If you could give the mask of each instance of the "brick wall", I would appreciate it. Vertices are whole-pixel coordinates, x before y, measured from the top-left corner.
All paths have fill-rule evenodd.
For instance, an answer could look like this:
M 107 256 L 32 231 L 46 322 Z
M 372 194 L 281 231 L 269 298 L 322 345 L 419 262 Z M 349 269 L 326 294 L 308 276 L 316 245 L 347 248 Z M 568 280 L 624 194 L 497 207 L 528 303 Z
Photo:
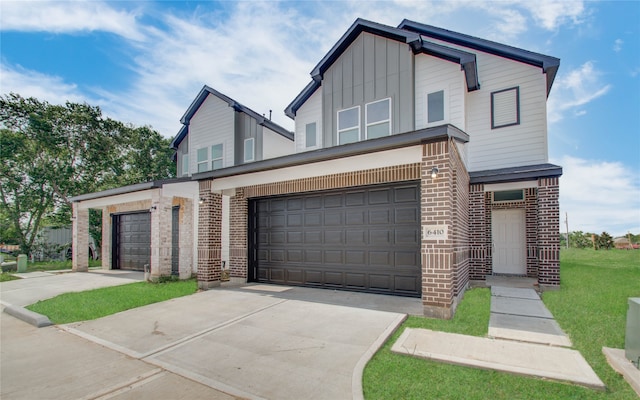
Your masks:
M 538 180 L 538 233 L 537 237 L 538 243 L 539 281 L 540 285 L 551 286 L 557 286 L 560 282 L 559 259 L 559 178 L 546 178 Z
M 484 192 L 484 185 L 470 185 L 470 278 L 476 280 L 484 280 L 486 275 L 492 275 L 492 245 L 491 216 L 493 210 L 521 208 L 525 210 L 526 275 L 537 279 L 541 285 L 559 285 L 559 210 L 558 195 L 559 191 L 558 178 L 538 179 L 538 187 L 524 189 L 524 200 L 500 203 L 492 203 L 492 192 Z
M 172 220 L 172 198 L 161 196 L 160 190 L 152 192 L 151 219 L 151 250 L 150 273 L 151 280 L 157 281 L 159 277 L 171 275 L 172 236 L 171 232 Z
M 425 316 L 448 319 L 452 317 L 454 304 L 454 257 L 453 222 L 454 196 L 452 188 L 454 178 L 449 151 L 450 142 L 439 142 L 424 144 L 421 166 L 421 224 L 423 228 L 427 225 L 434 225 L 447 226 L 449 231 L 447 239 L 437 240 L 427 240 L 423 237 L 421 248 L 422 274 L 422 299 Z M 432 167 L 438 167 L 437 178 L 431 178 Z
M 75 272 L 84 272 L 88 271 L 89 243 L 89 209 L 80 209 L 78 203 L 73 203 L 72 236 L 72 270 Z
M 453 177 L 452 182 L 453 204 L 453 249 L 454 253 L 453 268 L 453 284 L 454 282 L 453 294 L 456 298 L 464 293 L 469 284 L 469 176 L 457 150 L 455 142 L 451 141 L 449 145 L 450 151 L 450 155 Z
M 193 267 L 194 263 L 193 245 L 194 243 L 194 226 L 193 219 L 194 207 L 193 200 L 187 198 L 175 197 L 172 202 L 172 207 L 179 206 L 179 262 L 178 266 L 180 279 L 188 279 L 193 275 L 194 271 Z
M 230 277 L 234 280 L 238 280 L 246 281 L 247 277 L 248 263 L 247 253 L 248 249 L 248 201 L 242 189 L 236 189 L 235 195 L 230 198 L 230 247 L 229 251 L 230 261 Z
M 222 194 L 211 193 L 211 188 L 212 180 L 199 182 L 199 197 L 203 203 L 199 205 L 198 220 L 198 266 L 197 277 L 199 289 L 207 289 L 220 285 L 221 271 L 221 244 L 222 222 Z

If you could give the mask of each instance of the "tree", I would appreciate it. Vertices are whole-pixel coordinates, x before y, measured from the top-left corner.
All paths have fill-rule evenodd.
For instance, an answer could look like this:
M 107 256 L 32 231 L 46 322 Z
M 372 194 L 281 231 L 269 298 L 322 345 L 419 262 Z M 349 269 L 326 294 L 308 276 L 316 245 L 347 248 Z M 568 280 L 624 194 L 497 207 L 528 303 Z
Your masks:
M 68 102 L 64 105 L 54 105 L 31 98 L 25 99 L 15 93 L 0 97 L 0 145 L 3 164 L 0 170 L 0 216 L 6 215 L 16 230 L 22 252 L 29 253 L 41 225 L 45 220 L 56 225 L 69 225 L 71 213 L 71 197 L 79 194 L 93 192 L 130 184 L 175 176 L 175 166 L 171 160 L 169 141 L 148 127 L 136 128 L 103 116 L 99 107 Z
M 599 249 L 604 249 L 608 250 L 614 247 L 614 242 L 612 237 L 606 232 L 601 232 L 603 233 L 596 237 L 596 247 Z
M 569 241 L 571 247 L 580 248 L 584 248 L 588 247 L 592 245 L 590 237 L 590 234 L 586 234 L 581 231 L 575 231 L 569 233 Z

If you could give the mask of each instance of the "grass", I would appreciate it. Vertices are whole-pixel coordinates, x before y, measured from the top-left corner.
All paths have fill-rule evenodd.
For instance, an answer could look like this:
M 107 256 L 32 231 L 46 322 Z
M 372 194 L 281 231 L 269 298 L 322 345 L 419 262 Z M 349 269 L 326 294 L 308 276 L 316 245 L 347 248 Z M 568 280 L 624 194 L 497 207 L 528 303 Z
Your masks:
M 27 264 L 27 272 L 44 271 L 54 271 L 70 269 L 72 268 L 72 260 L 66 260 L 64 261 L 38 261 L 33 263 L 29 262 Z M 95 260 L 89 259 L 89 267 L 101 267 L 101 260 Z
M 14 276 L 7 272 L 2 272 L 0 275 L 0 282 L 4 282 L 14 280 L 21 279 L 19 278 Z
M 141 282 L 80 292 L 62 294 L 51 299 L 40 301 L 27 307 L 30 310 L 47 316 L 54 324 L 61 324 L 96 319 L 122 311 L 195 293 L 198 287 L 195 279 L 178 281 L 169 281 L 162 283 L 155 283 Z
M 480 336 L 486 336 L 489 316 L 490 296 L 488 289 L 474 289 L 467 291 L 452 321 L 435 320 L 417 317 L 409 317 L 365 367 L 363 381 L 364 394 L 367 399 L 618 399 L 637 399 L 636 394 L 626 382 L 610 368 L 601 352 L 602 346 L 624 348 L 627 298 L 640 296 L 640 251 L 601 251 L 569 249 L 561 251 L 561 290 L 544 293 L 543 300 L 561 326 L 571 337 L 575 349 L 579 350 L 608 388 L 606 392 L 600 392 L 573 385 L 491 371 L 451 365 L 392 353 L 389 349 L 406 327 L 415 327 Z

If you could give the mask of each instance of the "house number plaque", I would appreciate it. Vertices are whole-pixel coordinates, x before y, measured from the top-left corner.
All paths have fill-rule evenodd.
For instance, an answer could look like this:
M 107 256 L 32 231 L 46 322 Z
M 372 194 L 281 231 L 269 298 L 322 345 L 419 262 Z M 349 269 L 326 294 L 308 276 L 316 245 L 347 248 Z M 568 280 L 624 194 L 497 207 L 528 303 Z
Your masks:
M 423 227 L 423 240 L 448 240 L 448 225 L 427 225 Z

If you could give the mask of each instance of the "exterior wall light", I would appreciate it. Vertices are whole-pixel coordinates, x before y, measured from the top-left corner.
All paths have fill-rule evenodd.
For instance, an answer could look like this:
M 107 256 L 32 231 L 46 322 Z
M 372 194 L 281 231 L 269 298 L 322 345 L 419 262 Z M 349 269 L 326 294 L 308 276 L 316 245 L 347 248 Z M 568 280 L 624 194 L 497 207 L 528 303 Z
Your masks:
M 436 167 L 433 167 L 431 170 L 431 178 L 434 179 L 436 178 L 439 171 L 440 170 Z
M 157 209 L 157 206 L 151 206 L 149 210 L 149 212 L 151 212 Z
M 199 198 L 199 205 L 203 205 L 205 203 L 205 199 L 203 198 Z

